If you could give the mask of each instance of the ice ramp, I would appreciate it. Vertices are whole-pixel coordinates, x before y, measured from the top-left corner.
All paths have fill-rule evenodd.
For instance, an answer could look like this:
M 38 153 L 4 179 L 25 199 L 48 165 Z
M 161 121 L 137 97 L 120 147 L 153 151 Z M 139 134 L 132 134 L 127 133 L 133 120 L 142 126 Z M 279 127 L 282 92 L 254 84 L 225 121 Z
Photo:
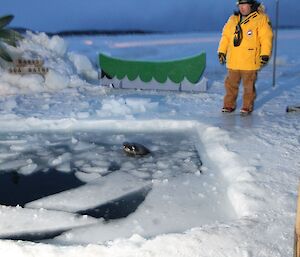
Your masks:
M 206 91 L 207 80 L 205 78 L 201 78 L 205 69 L 206 63 L 206 53 L 202 53 L 197 55 L 180 59 L 164 61 L 149 61 L 129 60 L 121 59 L 109 56 L 103 54 L 99 54 L 99 64 L 101 71 L 101 85 L 106 86 L 110 86 L 116 88 L 143 89 L 168 90 L 183 91 Z

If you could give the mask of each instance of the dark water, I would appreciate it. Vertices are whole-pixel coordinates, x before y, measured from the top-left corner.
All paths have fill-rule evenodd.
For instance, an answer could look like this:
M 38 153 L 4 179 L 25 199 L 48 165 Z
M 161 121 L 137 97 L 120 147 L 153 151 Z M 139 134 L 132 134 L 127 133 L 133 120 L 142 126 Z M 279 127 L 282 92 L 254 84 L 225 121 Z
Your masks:
M 0 201 L 1 205 L 7 205 L 14 206 L 18 205 L 23 206 L 27 203 L 50 195 L 75 188 L 85 184 L 81 181 L 72 173 L 63 173 L 53 169 L 49 169 L 47 172 L 39 171 L 29 175 L 23 175 L 16 172 L 0 173 Z M 107 221 L 115 219 L 125 218 L 136 210 L 140 204 L 144 201 L 146 196 L 150 189 L 146 189 L 126 195 L 117 200 L 108 202 L 105 204 L 88 209 L 79 211 L 73 214 L 86 215 L 96 218 L 103 218 Z M 37 242 L 43 240 L 52 239 L 73 228 L 63 228 L 61 229 L 50 229 L 38 232 L 22 232 L 9 235 L 0 235 L 0 239 L 19 240 Z
M 106 221 L 114 219 L 118 219 L 127 217 L 127 216 L 135 211 L 138 207 L 145 199 L 149 191 L 149 190 L 145 189 L 140 191 L 129 194 L 121 198 L 93 208 L 77 212 L 78 213 L 84 215 L 88 215 L 97 218 L 104 218 Z
M 66 173 L 60 172 L 54 169 L 50 169 L 46 172 L 41 171 L 28 175 L 24 175 L 14 172 L 4 173 L 0 174 L 0 205 L 18 206 L 17 205 L 24 207 L 25 204 L 35 200 L 61 192 L 76 188 L 85 184 L 81 181 L 72 173 Z M 78 211 L 77 213 L 83 215 L 88 215 L 97 218 L 103 218 L 106 220 L 123 218 L 134 212 L 137 208 L 144 200 L 149 190 L 144 189 L 140 191 L 125 195 L 119 199 L 107 203 L 90 209 Z
M 130 194 L 121 198 L 93 208 L 77 212 L 78 215 L 86 215 L 97 218 L 104 218 L 104 220 L 108 221 L 110 220 L 124 218 L 135 211 L 138 207 L 145 199 L 150 189 L 148 190 L 143 190 L 136 192 Z M 0 239 L 17 240 L 37 242 L 44 240 L 52 239 L 72 229 L 73 228 L 64 228 L 60 229 L 51 229 L 42 231 L 26 232 L 22 232 L 9 235 L 0 235 Z M 16 201 L 17 197 L 11 197 L 12 202 Z M 33 196 L 40 195 L 40 192 L 37 192 L 37 194 L 33 194 Z M 27 196 L 25 201 L 23 202 L 26 203 L 29 198 Z M 43 190 L 47 193 L 50 191 Z M 18 193 L 22 192 L 19 189 Z M 19 197 L 23 200 L 25 198 Z M 17 201 L 21 203 L 21 200 Z
M 15 171 L 9 172 L 5 172 L 0 174 L 0 204 L 4 205 L 15 206 L 19 205 L 23 206 L 27 203 L 44 197 L 68 190 L 78 187 L 84 184 L 84 183 L 75 177 L 74 173 L 66 173 L 60 172 L 55 169 L 50 169 L 46 172 L 42 171 L 35 172 L 29 175 L 24 175 L 19 173 Z
M 76 177 L 76 172 L 81 171 L 81 167 L 79 163 L 91 164 L 98 158 L 107 162 L 107 171 L 102 174 L 103 177 L 113 172 L 122 172 L 121 168 L 123 163 L 132 162 L 136 168 L 148 162 L 155 163 L 158 158 L 165 158 L 168 154 L 175 153 L 182 148 L 190 149 L 194 147 L 192 142 L 185 136 L 171 133 L 165 134 L 122 134 L 118 135 L 84 132 L 78 132 L 71 134 L 49 134 L 43 133 L 29 134 L 16 134 L 0 135 L 0 205 L 16 206 L 19 205 L 23 207 L 26 203 L 62 192 L 77 188 L 90 182 L 83 181 Z M 96 218 L 103 218 L 107 221 L 115 219 L 125 218 L 132 213 L 142 204 L 151 188 L 147 188 L 130 194 L 126 194 L 120 198 L 92 208 L 76 212 L 75 215 L 87 215 Z M 37 232 L 16 233 L 12 235 L 1 236 L 0 230 L 0 238 L 5 239 L 35 241 L 50 239 L 55 237 L 67 231 L 72 228 L 60 228 Z M 132 141 L 145 144 L 155 150 L 152 156 L 146 159 L 128 157 L 122 150 L 122 143 L 125 141 Z M 30 174 L 24 174 L 20 172 L 20 168 L 9 168 L 5 170 L 1 164 L 19 159 L 24 160 L 30 159 L 33 163 L 37 164 L 37 169 Z M 55 160 L 64 153 L 68 153 L 69 157 L 63 161 L 68 164 L 70 170 L 66 172 L 61 171 L 58 167 L 51 165 L 51 160 Z M 180 166 L 181 160 L 176 158 L 176 164 Z M 18 155 L 11 157 L 8 155 L 17 152 Z M 22 147 L 18 148 L 21 142 L 25 142 Z M 197 159 L 199 155 L 195 154 L 192 158 Z
M 25 232 L 17 233 L 9 235 L 5 235 L 5 236 L 0 235 L 0 239 L 5 240 L 18 240 L 35 242 L 39 242 L 43 240 L 53 239 L 54 238 L 71 229 L 69 228 L 65 229 L 59 229 L 46 231 L 38 232 Z

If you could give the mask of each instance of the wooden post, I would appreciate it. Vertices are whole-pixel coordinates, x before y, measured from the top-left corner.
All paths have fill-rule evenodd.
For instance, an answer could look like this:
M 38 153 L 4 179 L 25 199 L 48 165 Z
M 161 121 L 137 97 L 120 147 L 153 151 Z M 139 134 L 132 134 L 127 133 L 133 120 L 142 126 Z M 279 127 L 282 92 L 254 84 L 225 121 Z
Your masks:
M 298 195 L 297 207 L 296 216 L 295 232 L 294 239 L 294 257 L 300 257 L 300 186 L 299 184 Z

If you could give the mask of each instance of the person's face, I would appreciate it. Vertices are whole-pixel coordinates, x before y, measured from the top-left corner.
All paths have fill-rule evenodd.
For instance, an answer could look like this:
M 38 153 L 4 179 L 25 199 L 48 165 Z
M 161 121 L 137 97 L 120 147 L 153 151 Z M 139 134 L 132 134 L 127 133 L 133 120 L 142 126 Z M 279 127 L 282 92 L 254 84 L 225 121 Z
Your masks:
M 244 16 L 248 16 L 246 15 L 250 14 L 251 10 L 251 5 L 247 3 L 243 3 L 245 4 L 239 4 L 239 9 L 240 13 Z

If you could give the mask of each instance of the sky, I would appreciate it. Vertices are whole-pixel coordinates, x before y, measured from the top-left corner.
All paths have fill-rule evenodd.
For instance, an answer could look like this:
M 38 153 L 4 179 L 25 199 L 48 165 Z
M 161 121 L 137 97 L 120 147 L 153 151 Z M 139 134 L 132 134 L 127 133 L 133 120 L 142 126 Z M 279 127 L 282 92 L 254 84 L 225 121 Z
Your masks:
M 236 8 L 234 0 L 216 0 L 212 1 L 196 0 L 187 0 L 183 1 L 171 0 L 154 0 L 150 1 L 144 0 L 89 0 L 85 1 L 71 0 L 66 0 L 62 1 L 58 0 L 47 1 L 29 0 L 25 1 L 11 0 L 2 2 L 0 15 L 13 14 L 15 18 L 11 25 L 17 27 L 24 27 L 36 31 L 56 32 L 66 30 L 134 30 L 183 32 L 200 31 L 220 31 L 229 16 Z M 300 2 L 296 0 L 279 0 L 279 25 L 284 27 L 289 26 L 299 26 L 300 22 Z M 275 22 L 275 0 L 264 0 L 263 2 L 273 22 Z

